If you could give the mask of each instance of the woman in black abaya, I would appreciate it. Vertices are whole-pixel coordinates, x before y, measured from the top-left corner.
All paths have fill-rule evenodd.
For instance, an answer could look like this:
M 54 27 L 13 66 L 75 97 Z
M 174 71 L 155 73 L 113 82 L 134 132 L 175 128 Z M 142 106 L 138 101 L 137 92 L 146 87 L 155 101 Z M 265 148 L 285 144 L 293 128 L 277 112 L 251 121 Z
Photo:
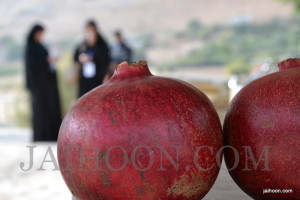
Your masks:
M 32 110 L 33 141 L 56 141 L 57 139 L 59 129 L 61 122 L 61 114 L 59 98 L 59 94 L 57 84 L 56 72 L 54 67 L 54 61 L 49 57 L 47 49 L 43 46 L 42 41 L 44 30 L 42 26 L 37 24 L 33 26 L 33 27 L 29 33 L 25 50 L 25 62 L 26 82 L 26 86 L 30 93 L 31 98 Z
M 110 62 L 110 55 L 109 48 L 107 44 L 100 34 L 94 21 L 91 20 L 86 23 L 85 29 L 85 40 L 77 47 L 74 55 L 74 59 L 75 63 L 79 66 L 79 92 L 78 96 L 80 97 L 94 88 L 102 84 L 104 78 L 108 69 Z

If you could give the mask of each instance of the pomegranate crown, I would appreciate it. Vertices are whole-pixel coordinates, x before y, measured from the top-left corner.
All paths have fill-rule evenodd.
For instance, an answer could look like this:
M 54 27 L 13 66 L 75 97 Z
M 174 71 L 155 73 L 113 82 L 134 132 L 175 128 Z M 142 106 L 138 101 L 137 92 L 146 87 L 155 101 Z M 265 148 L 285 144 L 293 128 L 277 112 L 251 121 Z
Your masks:
M 298 58 L 290 58 L 288 59 L 283 61 L 278 64 L 279 69 L 280 71 L 293 68 L 300 67 L 300 59 Z
M 135 77 L 148 76 L 152 76 L 152 75 L 149 69 L 146 61 L 142 60 L 137 62 L 131 63 L 125 61 L 119 64 L 117 68 L 116 68 L 112 77 L 110 80 L 111 81 L 125 79 Z

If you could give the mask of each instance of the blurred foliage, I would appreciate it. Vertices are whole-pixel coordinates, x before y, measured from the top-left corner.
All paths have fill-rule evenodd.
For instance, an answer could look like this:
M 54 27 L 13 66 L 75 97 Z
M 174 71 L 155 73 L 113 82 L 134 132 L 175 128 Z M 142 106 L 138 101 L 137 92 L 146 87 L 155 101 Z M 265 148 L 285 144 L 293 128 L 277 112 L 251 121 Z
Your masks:
M 175 38 L 179 36 L 188 41 L 197 39 L 203 43 L 203 46 L 192 50 L 186 55 L 173 60 L 164 62 L 158 67 L 162 69 L 170 69 L 187 66 L 194 67 L 208 66 L 212 65 L 217 66 L 224 66 L 228 67 L 228 72 L 233 73 L 244 73 L 248 72 L 251 65 L 256 65 L 252 62 L 255 60 L 262 60 L 266 58 L 276 59 L 278 57 L 283 54 L 295 55 L 298 53 L 300 41 L 299 35 L 300 35 L 300 16 L 296 16 L 291 19 L 275 19 L 263 24 L 245 24 L 221 26 L 222 25 L 206 26 L 200 24 L 202 23 L 196 23 L 194 19 L 190 22 L 185 30 L 179 32 L 179 34 L 175 34 Z
M 278 0 L 285 3 L 290 3 L 294 4 L 294 7 L 296 12 L 300 12 L 300 0 Z
M 244 60 L 242 59 L 238 59 L 236 60 L 235 60 L 231 62 L 229 62 L 226 66 L 226 71 L 230 74 L 242 74 L 249 73 L 251 69 L 251 65 Z
M 132 61 L 146 60 L 146 50 L 152 47 L 153 47 L 154 43 L 154 35 L 150 33 L 146 33 L 148 34 L 142 34 L 137 37 L 135 42 L 136 44 L 133 49 L 133 56 Z
M 72 52 L 69 51 L 64 54 L 60 59 L 57 65 L 58 84 L 59 88 L 61 104 L 62 113 L 63 117 L 68 111 L 71 107 L 77 98 L 77 83 L 69 83 L 67 80 L 67 76 L 70 70 L 73 66 L 72 57 Z
M 12 66 L 6 66 L 0 67 L 2 81 L 0 83 L 0 91 L 3 92 L 3 96 L 2 102 L 5 107 L 4 114 L 6 122 L 11 122 L 16 125 L 20 127 L 30 127 L 31 123 L 30 102 L 29 95 L 26 90 L 24 86 L 24 79 L 20 76 L 23 71 L 21 67 L 20 63 Z
M 13 120 L 18 127 L 30 127 L 31 125 L 31 106 L 30 97 L 28 93 L 26 93 L 25 88 L 20 87 L 19 89 L 18 87 L 18 94 L 16 99 L 15 100 L 15 114 L 13 118 Z
M 198 20 L 194 19 L 192 19 L 188 24 L 186 28 L 186 33 L 187 37 L 191 38 L 192 39 L 197 39 L 199 35 L 199 33 L 201 30 L 202 25 Z
M 10 36 L 7 35 L 0 38 L 0 51 L 1 53 L 0 58 L 7 61 L 14 61 L 18 60 L 22 58 L 23 49 L 23 45 L 21 43 L 17 41 L 11 36 Z
M 16 73 L 20 72 L 20 67 L 16 65 L 10 65 L 6 66 L 0 67 L 0 77 L 2 76 L 13 75 L 18 74 Z

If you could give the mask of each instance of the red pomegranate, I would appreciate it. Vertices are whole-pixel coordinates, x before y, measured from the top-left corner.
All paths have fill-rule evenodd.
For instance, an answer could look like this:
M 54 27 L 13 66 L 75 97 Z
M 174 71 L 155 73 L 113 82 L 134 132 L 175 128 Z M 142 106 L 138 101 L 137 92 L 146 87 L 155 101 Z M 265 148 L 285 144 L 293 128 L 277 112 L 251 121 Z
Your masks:
M 80 98 L 64 119 L 60 129 L 58 143 L 58 159 L 62 175 L 67 185 L 74 196 L 80 200 L 183 200 L 187 199 L 194 200 L 202 198 L 212 186 L 219 172 L 218 159 L 223 154 L 219 150 L 222 145 L 222 132 L 220 122 L 216 112 L 211 103 L 205 95 L 191 85 L 179 80 L 151 75 L 145 61 L 132 64 L 124 62 L 119 65 L 111 79 L 105 84 L 93 90 Z
M 241 90 L 235 97 L 231 103 L 226 115 L 224 125 L 224 144 L 228 145 L 224 151 L 225 159 L 228 168 L 233 179 L 248 195 L 257 200 L 273 200 L 277 199 L 292 200 L 300 200 L 300 159 L 299 155 L 300 149 L 300 59 L 289 59 L 279 64 L 280 71 L 271 74 L 256 80 L 250 83 Z

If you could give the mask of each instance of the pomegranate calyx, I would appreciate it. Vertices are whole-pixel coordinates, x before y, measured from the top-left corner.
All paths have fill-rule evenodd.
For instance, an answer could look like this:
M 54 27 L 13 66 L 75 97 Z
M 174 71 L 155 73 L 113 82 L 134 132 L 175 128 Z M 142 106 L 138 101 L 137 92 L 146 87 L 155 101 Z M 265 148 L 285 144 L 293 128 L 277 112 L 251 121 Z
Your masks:
M 282 61 L 278 64 L 279 70 L 280 71 L 293 68 L 300 67 L 300 59 L 298 58 L 289 58 L 289 59 Z
M 115 69 L 114 74 L 110 80 L 110 81 L 126 79 L 127 78 L 137 77 L 146 76 L 152 76 L 152 75 L 149 69 L 146 61 L 142 60 L 137 62 L 131 63 L 125 61 L 119 64 L 117 68 Z

